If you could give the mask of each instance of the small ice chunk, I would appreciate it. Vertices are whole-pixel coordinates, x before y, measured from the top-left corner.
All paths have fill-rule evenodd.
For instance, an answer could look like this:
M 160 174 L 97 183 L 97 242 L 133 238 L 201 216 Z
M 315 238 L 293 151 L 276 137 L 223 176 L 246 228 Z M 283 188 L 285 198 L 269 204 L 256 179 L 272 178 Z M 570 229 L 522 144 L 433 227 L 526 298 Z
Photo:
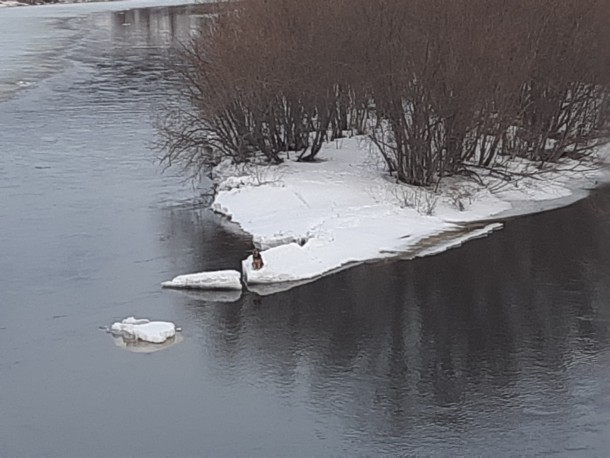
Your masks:
M 114 322 L 110 328 L 110 333 L 135 340 L 139 340 L 152 343 L 162 343 L 169 339 L 173 338 L 176 334 L 176 327 L 174 323 L 161 321 L 151 321 L 147 319 L 137 319 L 134 317 L 129 317 L 119 322 Z
M 162 282 L 162 287 L 173 288 L 216 290 L 241 290 L 242 288 L 240 271 L 232 270 L 224 270 L 220 271 L 213 271 L 182 275 L 176 277 L 170 281 Z

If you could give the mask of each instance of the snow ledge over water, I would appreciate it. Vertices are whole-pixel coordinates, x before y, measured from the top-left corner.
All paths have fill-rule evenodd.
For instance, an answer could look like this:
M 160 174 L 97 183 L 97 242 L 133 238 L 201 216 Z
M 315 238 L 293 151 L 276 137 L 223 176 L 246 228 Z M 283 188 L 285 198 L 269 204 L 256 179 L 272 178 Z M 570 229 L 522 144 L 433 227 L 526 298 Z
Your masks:
M 222 271 L 203 272 L 191 274 L 180 275 L 171 280 L 162 283 L 162 287 L 168 288 L 183 289 L 221 290 L 241 290 L 242 288 L 240 271 L 232 270 L 220 270 Z
M 253 236 L 254 244 L 261 249 L 265 266 L 259 270 L 253 270 L 251 256 L 242 262 L 244 281 L 251 286 L 279 284 L 290 282 L 301 283 L 341 269 L 345 266 L 398 255 L 412 257 L 436 254 L 501 228 L 501 223 L 482 225 L 477 223 L 564 206 L 584 197 L 604 176 L 604 170 L 599 164 L 564 161 L 554 169 L 539 171 L 532 162 L 520 159 L 505 162 L 503 171 L 514 175 L 515 179 L 507 182 L 485 171 L 480 172 L 481 184 L 461 177 L 447 178 L 436 191 L 396 183 L 386 172 L 380 153 L 372 143 L 360 136 L 325 144 L 316 163 L 301 163 L 289 160 L 278 166 L 262 166 L 253 174 L 251 168 L 247 172 L 224 162 L 214 171 L 219 191 L 212 206 L 213 210 L 228 217 Z M 607 145 L 598 150 L 597 159 L 607 160 L 609 149 Z

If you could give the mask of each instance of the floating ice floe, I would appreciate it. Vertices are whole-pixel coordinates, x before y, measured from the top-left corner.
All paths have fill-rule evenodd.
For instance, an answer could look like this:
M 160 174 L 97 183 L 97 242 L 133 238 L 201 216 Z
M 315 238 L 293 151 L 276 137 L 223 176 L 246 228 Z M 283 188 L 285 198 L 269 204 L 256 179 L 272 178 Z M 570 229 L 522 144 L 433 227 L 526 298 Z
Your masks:
M 223 270 L 219 271 L 212 271 L 181 275 L 176 277 L 170 281 L 163 282 L 161 286 L 167 288 L 188 289 L 219 290 L 241 290 L 242 288 L 240 271 L 232 270 Z
M 151 321 L 147 319 L 137 319 L 134 317 L 129 317 L 119 322 L 113 323 L 109 330 L 114 336 L 121 337 L 127 340 L 148 342 L 155 344 L 160 344 L 175 337 L 177 329 L 174 323 L 162 321 Z

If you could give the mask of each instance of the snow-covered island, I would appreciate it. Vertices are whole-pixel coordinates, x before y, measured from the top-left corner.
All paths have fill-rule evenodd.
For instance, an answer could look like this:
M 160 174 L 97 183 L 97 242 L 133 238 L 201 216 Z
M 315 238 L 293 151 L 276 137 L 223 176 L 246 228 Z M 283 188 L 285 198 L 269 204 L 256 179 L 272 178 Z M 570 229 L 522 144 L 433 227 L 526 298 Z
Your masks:
M 273 2 L 232 2 L 233 14 L 220 14 L 200 25 L 201 31 L 177 57 L 184 65 L 176 66 L 182 103 L 165 109 L 158 125 L 158 143 L 164 165 L 179 167 L 184 173 L 210 176 L 217 187 L 212 209 L 232 219 L 251 235 L 265 266 L 253 265 L 251 256 L 242 262 L 242 280 L 253 290 L 269 292 L 305 282 L 358 263 L 395 256 L 409 258 L 435 253 L 500 228 L 502 218 L 564 205 L 580 197 L 601 177 L 599 157 L 607 157 L 607 150 L 598 147 L 607 137 L 607 71 L 599 64 L 608 30 L 594 18 L 605 11 L 599 2 L 590 2 L 588 19 L 569 29 L 581 7 L 559 9 L 543 27 L 528 19 L 540 14 L 528 5 L 513 5 L 499 14 L 493 9 L 467 10 L 450 1 L 436 4 L 396 2 L 379 9 L 366 0 L 309 5 L 304 10 L 300 2 L 286 2 L 278 9 Z
M 256 290 L 259 285 L 279 284 L 281 290 L 358 263 L 395 256 L 412 257 L 434 254 L 459 245 L 468 239 L 484 236 L 502 226 L 496 221 L 504 217 L 539 211 L 568 204 L 580 198 L 603 177 L 603 169 L 599 162 L 580 162 L 565 160 L 546 170 L 540 170 L 534 163 L 521 159 L 505 159 L 504 171 L 512 176 L 511 180 L 482 170 L 479 182 L 461 177 L 447 179 L 435 190 L 405 185 L 391 178 L 375 145 L 364 137 L 352 137 L 325 144 L 316 163 L 305 163 L 287 160 L 282 165 L 237 167 L 226 161 L 215 168 L 214 175 L 218 190 L 211 209 L 228 217 L 253 236 L 254 243 L 261 251 L 265 266 L 259 270 L 253 270 L 251 256 L 242 262 L 243 278 L 250 288 Z M 598 150 L 596 158 L 608 158 L 609 147 Z M 264 292 L 278 289 L 260 288 Z

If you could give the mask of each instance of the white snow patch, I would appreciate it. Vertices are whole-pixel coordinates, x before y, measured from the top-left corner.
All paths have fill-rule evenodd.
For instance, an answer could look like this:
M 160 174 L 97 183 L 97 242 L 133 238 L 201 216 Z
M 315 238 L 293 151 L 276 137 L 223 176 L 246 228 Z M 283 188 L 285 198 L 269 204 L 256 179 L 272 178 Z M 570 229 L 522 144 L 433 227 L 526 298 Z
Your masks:
M 151 321 L 147 319 L 137 319 L 134 317 L 128 317 L 121 321 L 113 323 L 109 331 L 116 336 L 120 336 L 129 340 L 149 342 L 149 343 L 160 344 L 172 338 L 176 335 L 176 327 L 174 323 L 161 321 Z
M 362 138 L 352 138 L 324 145 L 317 163 L 302 163 L 288 161 L 274 169 L 266 165 L 265 175 L 276 177 L 269 183 L 243 178 L 236 169 L 223 162 L 215 171 L 215 179 L 220 187 L 211 209 L 230 218 L 253 236 L 254 244 L 261 249 L 264 266 L 261 270 L 252 270 L 250 256 L 242 264 L 245 281 L 252 289 L 290 282 L 296 285 L 356 263 L 407 253 L 417 247 L 417 243 L 430 236 L 463 229 L 461 224 L 487 220 L 510 213 L 528 212 L 534 201 L 539 209 L 543 204 L 570 198 L 594 182 L 602 173 L 597 170 L 579 170 L 579 164 L 566 161 L 562 166 L 571 169 L 558 172 L 549 171 L 543 176 L 524 176 L 536 169 L 533 163 L 518 159 L 506 164 L 506 172 L 518 172 L 522 174 L 520 179 L 508 183 L 481 170 L 482 185 L 461 178 L 445 179 L 437 192 L 396 183 L 387 176 L 378 149 Z M 439 246 L 422 251 L 419 255 L 434 254 L 498 229 L 499 225 L 490 225 L 458 238 L 439 238 Z
M 28 4 L 12 0 L 4 0 L 0 1 L 0 8 L 5 7 L 25 6 L 28 6 Z
M 169 288 L 200 289 L 209 290 L 241 290 L 242 288 L 240 271 L 232 270 L 222 270 L 181 275 L 176 277 L 170 281 L 163 282 L 161 286 Z
M 306 239 L 296 236 L 292 234 L 282 234 L 281 232 L 270 236 L 253 236 L 253 244 L 261 250 L 265 250 L 282 245 L 285 245 L 291 243 L 296 243 L 300 245 L 304 245 L 306 243 Z

